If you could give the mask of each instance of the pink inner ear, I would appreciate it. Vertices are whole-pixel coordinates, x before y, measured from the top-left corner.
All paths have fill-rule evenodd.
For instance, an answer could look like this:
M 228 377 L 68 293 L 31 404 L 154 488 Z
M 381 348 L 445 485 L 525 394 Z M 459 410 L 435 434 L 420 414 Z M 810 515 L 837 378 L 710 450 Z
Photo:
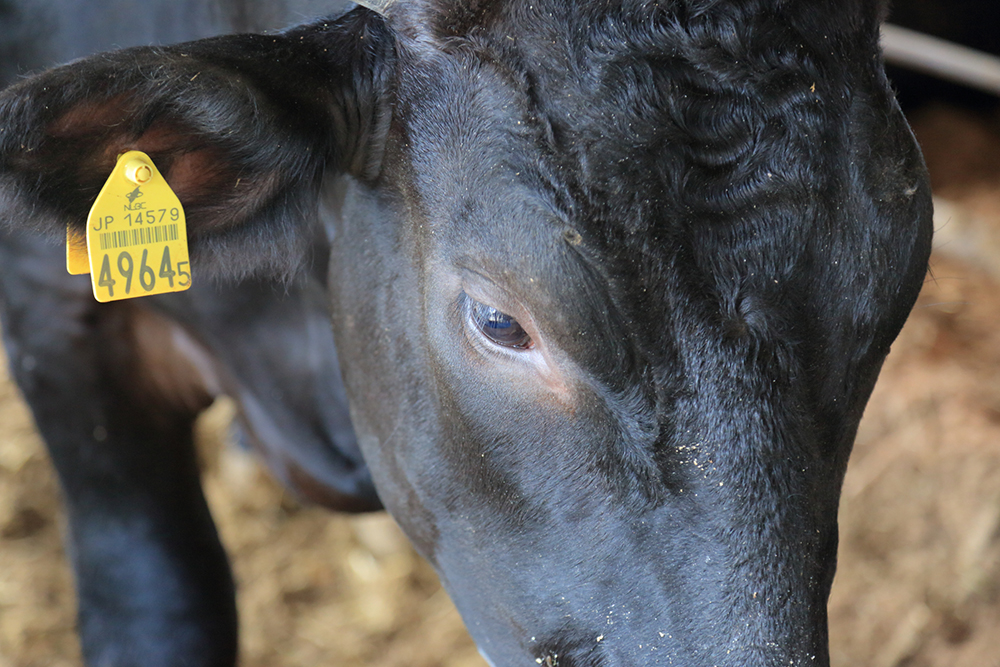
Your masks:
M 119 155 L 130 150 L 143 151 L 150 156 L 184 206 L 190 221 L 202 230 L 222 229 L 244 222 L 265 206 L 282 188 L 284 181 L 282 172 L 272 169 L 263 170 L 259 165 L 236 163 L 224 145 L 215 144 L 195 130 L 170 118 L 159 118 L 143 131 L 135 127 L 133 116 L 137 113 L 131 96 L 125 94 L 102 100 L 81 102 L 49 124 L 46 134 L 58 144 L 59 140 L 90 145 L 74 157 L 76 173 L 109 174 Z
M 186 198 L 196 200 L 218 197 L 226 190 L 226 181 L 236 181 L 229 166 L 214 149 L 202 149 L 178 155 L 170 164 L 167 179 L 173 189 L 178 193 L 183 193 Z
M 164 175 L 192 217 L 199 218 L 203 229 L 222 228 L 241 223 L 258 211 L 273 197 L 281 186 L 281 174 L 276 171 L 253 172 L 232 164 L 222 149 L 213 147 L 200 149 L 178 155 L 171 161 Z
M 50 124 L 47 129 L 49 136 L 58 139 L 84 138 L 89 136 L 105 134 L 114 128 L 123 125 L 131 111 L 128 103 L 130 96 L 125 94 L 97 101 L 85 101 L 77 104 Z

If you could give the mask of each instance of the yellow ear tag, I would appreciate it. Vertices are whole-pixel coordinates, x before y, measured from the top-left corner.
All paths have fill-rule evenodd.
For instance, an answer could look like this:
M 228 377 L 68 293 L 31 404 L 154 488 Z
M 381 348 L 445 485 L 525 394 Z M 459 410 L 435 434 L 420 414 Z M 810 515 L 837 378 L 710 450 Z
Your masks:
M 86 236 L 67 225 L 66 251 L 67 267 L 67 271 L 73 275 L 81 275 L 90 273 L 89 260 L 86 243 Z
M 180 202 L 148 156 L 140 151 L 131 151 L 122 155 L 93 205 L 87 220 L 86 249 L 95 298 L 102 302 L 187 290 L 191 283 L 185 216 Z M 81 248 L 78 237 L 68 232 L 67 243 L 67 266 L 70 272 L 86 273 L 80 254 Z

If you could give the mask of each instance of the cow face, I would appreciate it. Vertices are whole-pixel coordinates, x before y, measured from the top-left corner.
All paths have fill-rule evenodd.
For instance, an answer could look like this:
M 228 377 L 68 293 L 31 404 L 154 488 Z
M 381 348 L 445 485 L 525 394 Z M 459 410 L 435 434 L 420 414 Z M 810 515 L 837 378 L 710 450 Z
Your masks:
M 106 172 L 118 152 L 132 147 L 151 153 L 189 210 L 194 257 L 228 271 L 290 270 L 316 210 L 332 234 L 329 286 L 335 335 L 356 431 L 382 500 L 439 573 L 485 655 L 496 665 L 826 665 L 826 601 L 834 571 L 839 488 L 857 424 L 885 353 L 915 299 L 929 252 L 929 194 L 920 157 L 878 65 L 876 8 L 860 2 L 821 11 L 812 3 L 770 2 L 424 2 L 393 5 L 385 22 L 360 8 L 340 19 L 274 37 L 222 39 L 83 62 L 13 88 L 0 106 L 0 173 L 11 210 L 28 212 L 39 228 L 75 220 L 100 184 L 55 158 L 66 144 Z M 278 250 L 261 251 L 261 237 L 272 238 Z
M 440 573 L 482 649 L 497 664 L 628 665 L 642 664 L 733 665 L 825 664 L 826 602 L 835 567 L 839 487 L 858 420 L 885 353 L 913 300 L 926 260 L 928 201 L 919 156 L 874 62 L 872 33 L 842 35 L 850 49 L 834 56 L 752 16 L 681 21 L 679 9 L 643 8 L 611 18 L 559 3 L 536 3 L 530 8 L 483 8 L 475 33 L 455 35 L 441 14 L 411 26 L 400 16 L 396 113 L 380 181 L 351 184 L 337 230 L 330 280 L 336 337 L 343 349 L 355 423 L 384 502 Z M 746 21 L 740 43 L 719 44 L 737 21 Z

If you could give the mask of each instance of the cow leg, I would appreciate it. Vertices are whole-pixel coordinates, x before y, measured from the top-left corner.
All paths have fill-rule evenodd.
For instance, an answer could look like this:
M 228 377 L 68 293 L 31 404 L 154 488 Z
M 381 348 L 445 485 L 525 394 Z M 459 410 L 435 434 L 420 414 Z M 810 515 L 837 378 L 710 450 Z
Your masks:
M 0 314 L 12 372 L 33 412 L 60 479 L 68 518 L 68 549 L 75 572 L 79 599 L 79 628 L 86 662 L 91 665 L 195 666 L 234 665 L 236 652 L 236 616 L 232 576 L 202 493 L 192 437 L 193 419 L 212 400 L 181 359 L 170 358 L 169 327 L 142 307 L 129 303 L 98 305 L 89 294 L 89 281 L 67 277 L 60 253 L 34 239 L 0 236 Z

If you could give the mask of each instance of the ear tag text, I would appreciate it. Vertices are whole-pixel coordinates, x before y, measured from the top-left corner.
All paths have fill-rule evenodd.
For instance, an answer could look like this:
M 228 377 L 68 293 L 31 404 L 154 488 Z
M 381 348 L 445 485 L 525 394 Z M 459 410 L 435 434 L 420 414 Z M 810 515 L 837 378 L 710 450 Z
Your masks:
M 186 290 L 191 284 L 185 217 L 180 202 L 148 156 L 140 151 L 131 151 L 122 155 L 93 205 L 88 218 L 85 245 L 78 233 L 67 230 L 67 268 L 71 274 L 91 273 L 95 299 L 104 302 Z

